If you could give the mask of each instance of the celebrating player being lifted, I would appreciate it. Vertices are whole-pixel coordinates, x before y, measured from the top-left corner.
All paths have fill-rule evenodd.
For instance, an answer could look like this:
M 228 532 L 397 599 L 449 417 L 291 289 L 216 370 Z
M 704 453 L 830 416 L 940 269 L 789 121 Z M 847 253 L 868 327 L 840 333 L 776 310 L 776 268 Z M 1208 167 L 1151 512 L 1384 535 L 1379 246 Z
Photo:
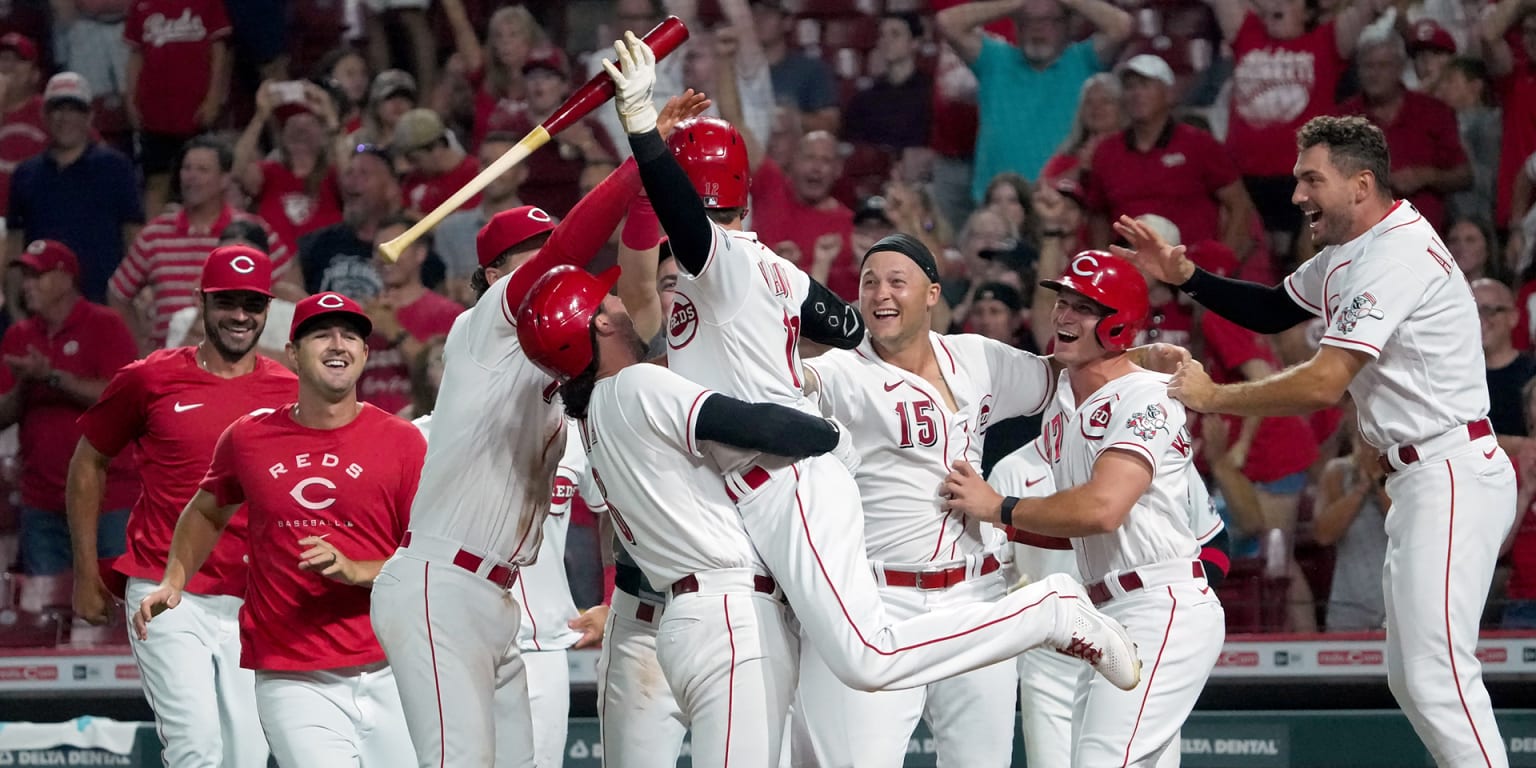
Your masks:
M 1115 225 L 1136 250 L 1123 252 L 1158 279 L 1173 284 L 1213 311 L 1258 333 L 1276 333 L 1320 315 L 1327 327 L 1314 358 L 1273 376 L 1242 384 L 1214 385 L 1198 362 L 1188 361 L 1175 376 L 1168 392 L 1196 411 L 1255 416 L 1302 414 L 1333 405 L 1348 391 L 1357 403 L 1362 436 L 1379 451 L 1393 508 L 1387 518 L 1388 547 L 1384 564 L 1388 681 L 1396 699 L 1439 765 L 1506 766 L 1507 756 L 1475 653 L 1480 619 L 1501 544 L 1515 519 L 1515 474 L 1488 421 L 1489 399 L 1479 338 L 1479 314 L 1471 289 L 1431 224 L 1407 201 L 1393 199 L 1388 183 L 1390 156 L 1382 130 L 1360 117 L 1318 117 L 1299 129 L 1294 202 L 1302 209 L 1319 252 L 1274 288 L 1218 277 L 1197 268 L 1184 254 L 1138 222 L 1125 219 Z
M 1042 439 L 1059 492 L 1046 498 L 1006 499 L 993 492 L 969 464 L 959 461 L 944 487 L 946 509 L 1046 536 L 1070 538 L 1093 601 L 1124 624 L 1136 642 L 1147 676 L 1135 690 L 1117 690 L 1098 679 L 1080 679 L 1074 722 L 1072 766 L 1155 766 L 1166 750 L 1179 748 L 1174 738 L 1193 708 L 1221 650 L 1225 632 L 1224 612 L 1206 580 L 1187 504 L 1192 442 L 1185 427 L 1185 409 L 1166 395 L 1168 376 L 1140 369 L 1126 352 L 1148 317 L 1146 280 L 1128 263 L 1105 252 L 1087 251 L 1075 256 L 1063 277 L 1043 284 L 1059 292 L 1054 310 L 1055 358 L 1066 366 L 1055 399 L 1046 413 Z

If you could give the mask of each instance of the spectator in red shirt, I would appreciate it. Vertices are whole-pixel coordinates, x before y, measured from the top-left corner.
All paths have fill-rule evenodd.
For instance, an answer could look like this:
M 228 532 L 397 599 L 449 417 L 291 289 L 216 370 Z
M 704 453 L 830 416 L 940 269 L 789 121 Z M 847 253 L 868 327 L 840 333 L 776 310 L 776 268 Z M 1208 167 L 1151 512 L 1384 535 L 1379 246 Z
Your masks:
M 491 14 L 484 43 L 476 38 L 474 29 L 466 15 L 447 12 L 454 6 L 444 3 L 444 9 L 452 28 L 457 51 L 448 59 L 448 73 L 464 78 L 473 93 L 473 127 L 471 133 L 471 145 L 476 148 L 489 131 L 492 116 L 498 113 L 513 114 L 519 110 L 527 96 L 524 80 L 524 66 L 532 49 L 549 47 L 548 37 L 529 11 L 523 5 L 512 5 L 500 8 Z M 636 28 L 637 34 L 644 30 Z
M 818 238 L 835 233 L 841 240 L 841 246 L 823 283 L 836 294 L 851 300 L 857 297 L 859 288 L 857 263 L 849 244 L 853 226 L 853 212 L 830 195 L 841 170 L 836 138 L 823 131 L 814 131 L 801 137 L 787 173 L 771 160 L 765 160 L 758 167 L 751 183 L 752 224 L 760 240 L 777 253 L 810 269 Z
M 44 151 L 50 144 L 45 125 L 42 98 L 38 92 L 39 73 L 37 65 L 38 52 L 35 43 L 25 36 L 13 32 L 0 36 L 0 217 L 4 217 L 8 210 L 10 179 L 18 164 Z
M 1124 110 L 1122 86 L 1119 79 L 1112 73 L 1099 73 L 1089 78 L 1083 85 L 1074 119 L 1065 141 L 1041 171 L 1041 182 L 1048 184 L 1066 175 L 1077 180 L 1091 161 L 1092 155 L 1101 141 L 1108 137 L 1120 134 L 1129 125 Z
M 1485 15 L 1481 27 L 1483 49 L 1498 101 L 1503 107 L 1501 150 L 1496 186 L 1497 204 L 1494 222 L 1498 228 L 1513 227 L 1518 221 L 1512 220 L 1525 212 L 1511 210 L 1511 192 L 1526 160 L 1536 149 L 1536 17 L 1525 0 L 1500 0 L 1491 12 Z M 1520 51 L 1513 50 L 1506 35 L 1518 23 L 1522 42 Z
M 15 258 L 23 273 L 23 295 L 32 315 L 9 328 L 0 342 L 4 365 L 0 372 L 0 428 L 19 423 L 21 469 L 20 555 L 23 571 L 32 575 L 54 575 L 70 570 L 73 562 L 65 499 L 67 469 L 81 432 L 75 420 L 100 398 L 112 374 L 135 358 L 135 345 L 126 325 L 113 311 L 85 300 L 78 291 L 79 267 L 75 254 L 59 241 L 36 240 Z M 109 469 L 96 550 L 104 557 L 120 556 L 126 549 L 125 529 L 129 510 L 140 491 L 131 457 L 124 456 Z
M 437 113 L 428 109 L 414 109 L 402 116 L 395 127 L 390 147 L 396 162 L 408 169 L 401 184 L 404 208 L 418 215 L 433 210 L 476 175 L 479 170 L 477 160 L 469 156 L 450 133 Z M 477 194 L 462 205 L 461 209 L 471 209 L 480 202 Z
M 290 84 L 266 81 L 258 89 L 254 116 L 234 146 L 236 181 L 250 198 L 256 211 L 273 229 L 290 252 L 296 249 L 299 237 L 341 220 L 338 181 L 330 158 L 334 139 L 341 125 L 332 98 L 319 86 L 306 82 Z M 265 157 L 259 156 L 263 131 L 270 124 L 276 127 L 277 143 L 272 153 Z
M 421 279 L 421 268 L 429 253 L 430 239 L 422 238 L 402 253 L 398 261 L 390 263 L 381 256 L 375 256 L 374 263 L 384 287 L 383 292 L 364 307 L 372 320 L 373 332 L 368 338 L 369 354 L 359 386 L 359 398 L 390 413 L 401 413 L 412 403 L 411 365 L 427 343 L 447 335 L 455 319 L 465 309 L 461 304 L 427 289 Z M 419 220 L 407 214 L 389 220 L 375 232 L 375 244 L 381 244 L 401 234 Z
M 125 87 L 127 113 L 139 136 L 140 164 L 146 178 L 146 217 L 158 216 L 169 192 L 169 174 L 184 142 L 214 124 L 223 107 L 228 93 L 232 60 L 227 42 L 232 30 L 221 0 L 135 0 L 129 11 L 123 36 L 131 48 Z
M 1363 29 L 1377 14 L 1378 0 L 1352 0 L 1333 18 L 1309 28 L 1310 10 L 1306 0 L 1264 0 L 1251 4 L 1242 0 L 1206 0 L 1214 12 L 1224 39 L 1232 51 L 1234 63 L 1227 144 L 1272 241 L 1274 254 L 1289 255 L 1302 223 L 1300 212 L 1289 200 L 1294 187 L 1295 131 L 1308 120 L 1329 111 L 1335 100 L 1335 92 Z
M 1120 72 L 1131 126 L 1119 136 L 1100 142 L 1083 179 L 1090 217 L 1091 241 L 1095 247 L 1106 247 L 1113 237 L 1108 224 L 1122 215 L 1159 214 L 1176 224 L 1186 243 L 1218 238 L 1242 258 L 1250 251 L 1253 205 L 1225 148 L 1205 131 L 1175 120 L 1172 114 L 1174 75 L 1167 62 L 1153 54 L 1141 54 L 1130 59 Z
M 565 216 L 580 198 L 579 180 L 583 169 L 588 164 L 614 162 L 617 155 L 612 139 L 596 119 L 590 117 L 569 127 L 523 162 L 529 173 L 519 192 L 526 203 L 540 207 L 556 217 Z M 566 99 L 571 89 L 569 64 L 563 52 L 554 48 L 543 48 L 533 51 L 522 65 L 527 99 L 520 109 L 497 111 L 488 121 L 489 131 L 506 131 L 521 137 L 551 115 Z
M 1392 35 L 1361 41 L 1357 55 L 1361 93 L 1339 106 L 1339 113 L 1362 115 L 1381 128 L 1391 149 L 1390 187 L 1394 196 L 1408 199 L 1431 224 L 1440 230 L 1445 224 L 1446 195 L 1471 187 L 1473 176 L 1461 140 L 1455 112 L 1435 97 L 1408 90 L 1401 79 L 1407 61 L 1405 49 L 1400 36 Z

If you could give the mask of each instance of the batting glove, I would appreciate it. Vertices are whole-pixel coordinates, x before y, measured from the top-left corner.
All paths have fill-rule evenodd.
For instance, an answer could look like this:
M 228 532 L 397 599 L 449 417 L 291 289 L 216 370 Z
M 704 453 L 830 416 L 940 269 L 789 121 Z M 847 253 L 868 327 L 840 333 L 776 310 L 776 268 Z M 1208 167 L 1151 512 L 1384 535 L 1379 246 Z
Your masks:
M 850 475 L 855 474 L 860 466 L 860 457 L 853 443 L 851 432 L 847 427 L 833 418 L 826 419 L 838 430 L 839 435 L 838 442 L 831 452 L 847 469 Z
M 629 134 L 644 134 L 656 128 L 658 114 L 654 105 L 653 92 L 656 79 L 656 58 L 651 48 L 631 32 L 626 32 L 624 40 L 616 41 L 614 45 L 619 65 L 605 59 L 602 64 L 616 85 L 616 105 L 620 122 Z

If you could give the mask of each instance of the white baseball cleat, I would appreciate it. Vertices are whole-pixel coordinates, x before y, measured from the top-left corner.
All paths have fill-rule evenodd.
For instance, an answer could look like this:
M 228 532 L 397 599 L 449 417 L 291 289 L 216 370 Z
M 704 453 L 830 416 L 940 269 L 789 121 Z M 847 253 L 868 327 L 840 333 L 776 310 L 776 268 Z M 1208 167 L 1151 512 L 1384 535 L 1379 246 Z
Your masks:
M 1096 609 L 1083 586 L 1065 574 L 1053 574 L 1046 579 L 1054 589 L 1070 601 L 1063 605 L 1064 609 L 1072 612 L 1069 618 L 1070 635 L 1064 644 L 1050 644 L 1059 653 L 1083 660 L 1115 686 L 1126 691 L 1133 690 L 1139 684 L 1141 665 L 1136 645 L 1119 622 Z

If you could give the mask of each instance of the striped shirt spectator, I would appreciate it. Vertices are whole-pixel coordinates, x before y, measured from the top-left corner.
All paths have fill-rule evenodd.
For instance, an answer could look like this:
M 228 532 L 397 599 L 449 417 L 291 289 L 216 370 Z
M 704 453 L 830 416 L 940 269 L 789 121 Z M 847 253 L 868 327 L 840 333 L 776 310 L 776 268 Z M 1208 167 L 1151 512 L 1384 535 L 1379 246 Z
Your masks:
M 163 346 L 172 315 L 178 310 L 198 305 L 197 294 L 201 271 L 209 253 L 220 244 L 220 234 L 232 221 L 251 221 L 268 233 L 268 245 L 274 266 L 274 282 L 288 270 L 292 253 L 260 218 L 226 206 L 211 226 L 200 227 L 192 226 L 184 209 L 175 210 L 156 217 L 145 226 L 112 277 L 108 287 L 111 295 L 119 300 L 130 301 L 143 289 L 149 288 L 153 294 L 151 340 L 156 348 Z

